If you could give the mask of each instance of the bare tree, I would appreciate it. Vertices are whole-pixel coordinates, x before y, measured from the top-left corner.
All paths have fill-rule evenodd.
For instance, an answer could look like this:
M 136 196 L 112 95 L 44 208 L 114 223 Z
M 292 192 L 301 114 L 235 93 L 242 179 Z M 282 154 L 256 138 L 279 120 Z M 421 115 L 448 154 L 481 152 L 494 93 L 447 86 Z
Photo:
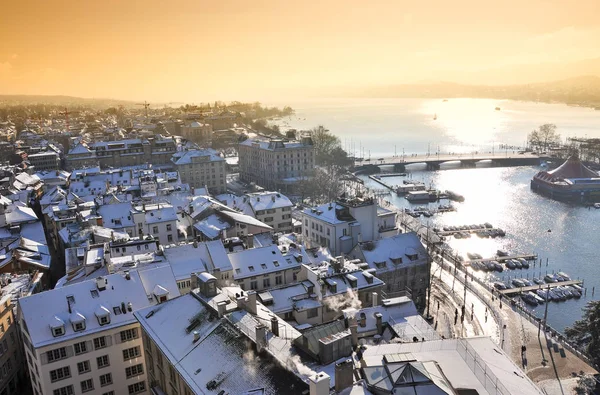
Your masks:
M 530 146 L 539 149 L 546 150 L 552 146 L 559 144 L 561 135 L 556 132 L 556 125 L 552 124 L 542 124 L 539 128 L 532 131 L 528 136 L 528 142 Z

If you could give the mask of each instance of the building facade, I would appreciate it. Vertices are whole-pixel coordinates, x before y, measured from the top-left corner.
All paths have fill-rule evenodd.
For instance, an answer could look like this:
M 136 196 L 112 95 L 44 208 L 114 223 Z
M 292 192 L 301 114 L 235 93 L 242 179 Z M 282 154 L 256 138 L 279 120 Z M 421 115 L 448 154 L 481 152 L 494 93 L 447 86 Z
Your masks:
M 252 182 L 267 189 L 286 191 L 293 188 L 293 185 L 304 177 L 307 177 L 314 168 L 315 162 L 314 146 L 311 137 L 304 137 L 300 140 L 293 140 L 273 139 L 269 140 L 256 138 L 248 139 L 239 144 L 238 150 L 239 154 L 240 179 L 245 182 Z
M 182 183 L 188 184 L 192 187 L 206 187 L 211 193 L 215 194 L 224 193 L 226 190 L 226 175 L 227 175 L 225 159 L 218 154 L 218 152 L 212 149 L 206 149 L 202 150 L 179 151 L 170 159 L 179 173 Z
M 166 301 L 169 297 L 178 296 L 176 286 L 163 286 L 159 284 L 144 283 L 136 270 L 123 274 L 114 274 L 55 289 L 19 300 L 19 316 L 23 342 L 32 386 L 34 394 L 70 395 L 87 393 L 108 395 L 125 394 L 148 394 L 148 386 L 140 327 L 132 311 Z
M 46 151 L 48 152 L 44 152 L 28 155 L 27 158 L 31 166 L 33 166 L 36 171 L 59 170 L 60 168 L 60 159 L 59 155 L 55 152 L 51 151 Z
M 182 137 L 188 140 L 204 145 L 210 143 L 212 139 L 212 132 L 213 130 L 211 124 L 202 123 L 195 121 L 187 125 L 181 127 L 181 133 Z

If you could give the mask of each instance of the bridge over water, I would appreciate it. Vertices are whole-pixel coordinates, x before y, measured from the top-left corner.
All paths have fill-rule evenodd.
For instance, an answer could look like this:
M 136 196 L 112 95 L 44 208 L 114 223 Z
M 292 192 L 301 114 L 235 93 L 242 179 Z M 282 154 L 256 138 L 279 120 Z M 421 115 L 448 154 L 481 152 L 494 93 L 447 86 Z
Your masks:
M 381 166 L 393 166 L 393 172 L 403 172 L 412 165 L 425 165 L 427 170 L 440 170 L 442 164 L 453 163 L 460 163 L 460 167 L 467 168 L 473 168 L 477 166 L 477 163 L 490 161 L 493 167 L 528 166 L 535 165 L 539 165 L 541 160 L 551 159 L 547 156 L 535 155 L 529 153 L 521 154 L 517 154 L 505 152 L 497 153 L 483 153 L 461 154 L 447 155 L 449 154 L 438 155 L 398 156 L 366 160 L 355 166 L 355 174 L 372 174 L 381 172 Z

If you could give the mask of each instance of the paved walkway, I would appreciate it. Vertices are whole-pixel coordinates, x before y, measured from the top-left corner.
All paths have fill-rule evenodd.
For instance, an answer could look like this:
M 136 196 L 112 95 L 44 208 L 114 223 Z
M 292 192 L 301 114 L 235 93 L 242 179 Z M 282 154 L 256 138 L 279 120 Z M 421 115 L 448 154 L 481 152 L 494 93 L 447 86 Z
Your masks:
M 581 372 L 596 373 L 588 364 L 552 340 L 550 336 L 541 331 L 538 338 L 538 328 L 510 306 L 503 302 L 500 308 L 500 301 L 485 288 L 473 281 L 467 280 L 465 324 L 462 324 L 460 319 L 464 296 L 464 275 L 458 270 L 454 276 L 455 267 L 445 260 L 443 270 L 438 263 L 432 263 L 432 302 L 430 312 L 437 323 L 437 330 L 446 337 L 484 335 L 489 336 L 500 345 L 516 364 L 520 366 L 535 383 L 543 383 L 548 394 L 571 394 L 571 385 L 561 385 L 562 380 L 570 379 Z M 459 312 L 457 323 L 454 326 L 454 315 L 457 308 Z M 437 301 L 440 301 L 440 311 L 437 310 Z M 473 311 L 473 320 L 471 320 L 471 311 Z M 522 352 L 523 345 L 527 351 Z

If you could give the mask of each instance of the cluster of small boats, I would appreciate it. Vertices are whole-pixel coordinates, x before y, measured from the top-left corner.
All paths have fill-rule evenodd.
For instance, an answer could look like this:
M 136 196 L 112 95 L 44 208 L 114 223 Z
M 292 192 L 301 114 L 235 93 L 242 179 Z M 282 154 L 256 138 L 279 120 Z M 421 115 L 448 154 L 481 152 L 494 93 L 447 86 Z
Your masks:
M 499 272 L 503 272 L 504 268 L 499 262 L 495 261 L 491 260 L 493 261 L 479 262 L 472 262 L 471 264 L 471 268 L 476 271 L 482 271 L 489 272 L 494 271 Z
M 499 228 L 497 229 L 488 229 L 476 231 L 475 233 L 478 237 L 483 238 L 490 238 L 503 237 L 506 235 L 505 231 Z
M 549 289 L 540 289 L 533 291 L 531 291 L 521 294 L 521 299 L 526 303 L 533 306 L 545 303 L 545 301 L 552 301 L 556 302 L 563 301 L 574 298 L 581 298 L 583 292 L 583 288 L 577 285 L 571 285 L 567 286 L 560 286 Z
M 507 269 L 513 270 L 518 269 L 529 269 L 530 265 L 528 261 L 522 258 L 517 258 L 515 259 L 508 259 L 504 261 L 504 263 Z

